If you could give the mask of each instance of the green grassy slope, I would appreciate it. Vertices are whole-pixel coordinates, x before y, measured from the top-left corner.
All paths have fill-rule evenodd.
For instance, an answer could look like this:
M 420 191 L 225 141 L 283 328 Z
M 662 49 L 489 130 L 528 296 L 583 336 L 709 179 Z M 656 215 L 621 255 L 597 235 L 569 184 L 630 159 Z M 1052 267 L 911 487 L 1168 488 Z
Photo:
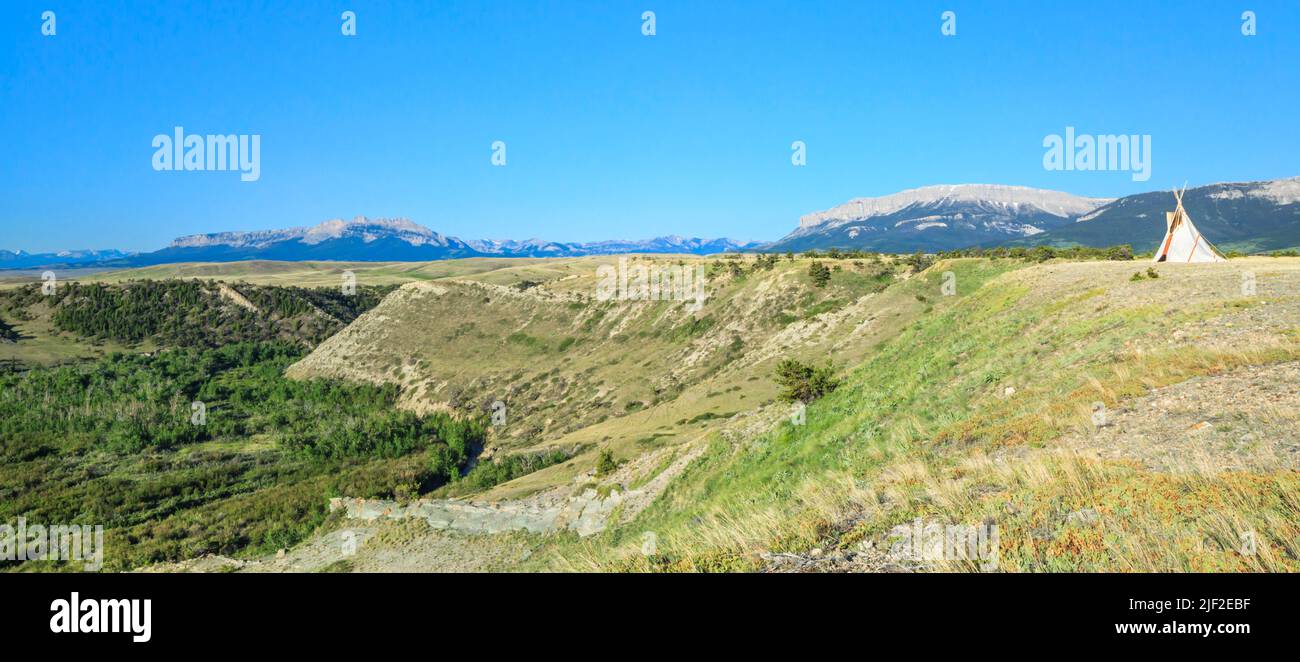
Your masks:
M 561 549 L 559 567 L 682 570 L 753 569 L 762 550 L 853 549 L 864 540 L 885 544 L 889 528 L 918 518 L 945 523 L 995 522 L 1001 531 L 1001 569 L 1012 571 L 1101 570 L 1300 570 L 1300 476 L 1284 466 L 1257 472 L 1222 470 L 1212 464 L 1181 472 L 1155 472 L 1133 461 L 1091 458 L 1057 452 L 1063 434 L 1088 434 L 1090 408 L 1098 401 L 1113 409 L 1152 388 L 1240 367 L 1300 358 L 1296 310 L 1300 269 L 1295 260 L 1252 260 L 1205 268 L 1161 268 L 1162 278 L 1131 281 L 1132 264 L 1041 265 L 996 275 L 1003 267 L 967 260 L 933 266 L 919 292 L 937 292 L 939 271 L 955 271 L 960 295 L 946 298 L 850 373 L 843 387 L 809 407 L 806 426 L 783 423 L 777 430 L 739 444 L 719 438 L 655 504 L 628 526 Z M 1251 558 L 1236 552 L 1241 533 L 1256 532 L 1267 552 Z M 1253 268 L 1262 284 L 1258 298 L 1241 297 L 1240 270 Z M 1072 526 L 1067 515 L 1087 508 L 1100 513 L 1097 527 Z M 647 532 L 658 537 L 658 553 L 646 558 L 636 551 Z

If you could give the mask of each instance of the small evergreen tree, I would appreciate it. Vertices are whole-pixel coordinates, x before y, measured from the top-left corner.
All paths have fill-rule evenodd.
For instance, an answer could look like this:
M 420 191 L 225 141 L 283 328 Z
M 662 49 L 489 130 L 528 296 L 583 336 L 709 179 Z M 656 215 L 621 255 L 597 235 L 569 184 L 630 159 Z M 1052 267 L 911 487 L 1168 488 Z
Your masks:
M 820 262 L 815 261 L 810 264 L 808 273 L 813 282 L 816 287 L 825 287 L 829 282 L 831 275 L 830 269 Z
M 834 390 L 840 382 L 835 378 L 833 367 L 829 362 L 821 367 L 815 367 L 793 359 L 785 359 L 778 364 L 775 379 L 782 389 L 779 398 L 785 402 L 811 402 Z
M 933 258 L 925 254 L 922 251 L 918 250 L 913 254 L 904 259 L 904 262 L 913 268 L 917 272 L 922 271 L 933 264 Z
M 8 324 L 2 319 L 0 319 L 0 341 L 14 342 L 18 340 L 18 335 L 9 324 Z
M 596 464 L 596 476 L 605 476 L 613 472 L 617 469 L 617 463 L 614 458 L 611 451 L 607 448 L 603 448 L 600 452 Z

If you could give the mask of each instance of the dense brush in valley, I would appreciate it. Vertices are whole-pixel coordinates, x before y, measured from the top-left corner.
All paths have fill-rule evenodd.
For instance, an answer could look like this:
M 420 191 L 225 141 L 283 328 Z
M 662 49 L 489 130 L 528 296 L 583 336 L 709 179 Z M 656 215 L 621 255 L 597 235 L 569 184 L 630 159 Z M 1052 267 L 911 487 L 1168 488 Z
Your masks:
M 108 568 L 119 569 L 212 553 L 230 554 L 272 551 L 305 538 L 324 520 L 326 492 L 392 497 L 428 491 L 458 477 L 483 439 L 483 426 L 476 421 L 417 415 L 396 409 L 398 388 L 322 380 L 302 382 L 284 379 L 283 370 L 319 340 L 377 302 L 389 287 L 359 288 L 356 293 L 175 280 L 130 282 L 121 285 L 67 284 L 48 296 L 37 285 L 0 291 L 6 313 L 19 321 L 10 350 L 28 361 L 11 360 L 0 374 L 0 520 L 23 516 L 38 521 L 93 521 L 107 528 Z M 64 352 L 52 367 L 41 365 L 49 346 Z
M 215 347 L 235 342 L 282 339 L 313 346 L 377 303 L 389 289 L 384 287 L 363 288 L 350 297 L 337 288 L 272 287 L 193 280 L 142 280 L 113 284 L 74 282 L 53 287 L 49 294 L 38 284 L 0 291 L 0 309 L 19 321 L 48 321 L 57 330 L 93 341 L 137 345 L 147 341 L 159 346 L 190 346 Z

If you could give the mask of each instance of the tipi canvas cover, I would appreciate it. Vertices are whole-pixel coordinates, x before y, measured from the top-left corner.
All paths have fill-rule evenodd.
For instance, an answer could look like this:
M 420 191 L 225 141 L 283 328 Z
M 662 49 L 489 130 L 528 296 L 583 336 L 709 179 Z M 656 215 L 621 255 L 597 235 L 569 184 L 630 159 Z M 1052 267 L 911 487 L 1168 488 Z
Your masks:
M 1166 235 L 1158 247 L 1152 262 L 1197 263 L 1227 261 L 1201 234 L 1194 225 L 1184 209 L 1181 194 L 1175 190 L 1177 205 L 1175 212 L 1166 212 L 1167 230 Z

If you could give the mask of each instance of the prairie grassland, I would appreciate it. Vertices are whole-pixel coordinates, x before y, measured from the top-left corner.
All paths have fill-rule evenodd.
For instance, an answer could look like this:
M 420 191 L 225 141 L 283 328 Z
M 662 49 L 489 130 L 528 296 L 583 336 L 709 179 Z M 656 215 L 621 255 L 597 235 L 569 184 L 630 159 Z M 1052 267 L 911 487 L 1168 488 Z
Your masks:
M 78 279 L 84 282 L 120 282 L 130 280 L 202 279 L 248 282 L 254 284 L 311 287 L 340 286 L 344 271 L 351 271 L 358 276 L 359 284 L 385 285 L 426 279 L 434 276 L 424 276 L 422 270 L 428 263 L 336 262 L 286 262 L 254 260 L 237 262 L 168 264 L 99 273 Z
M 571 269 L 582 270 L 584 264 L 594 263 L 595 257 L 577 258 L 470 258 L 424 262 L 372 262 L 318 261 L 288 262 L 260 260 L 229 262 L 168 264 L 95 273 L 75 278 L 83 282 L 119 282 L 127 280 L 204 279 L 247 282 L 252 284 L 309 287 L 331 287 L 340 285 L 344 270 L 356 275 L 357 285 L 386 285 L 451 278 L 463 278 L 481 276 L 483 281 L 509 285 L 522 280 L 552 280 L 567 275 Z M 675 258 L 700 259 L 694 256 L 666 256 Z

